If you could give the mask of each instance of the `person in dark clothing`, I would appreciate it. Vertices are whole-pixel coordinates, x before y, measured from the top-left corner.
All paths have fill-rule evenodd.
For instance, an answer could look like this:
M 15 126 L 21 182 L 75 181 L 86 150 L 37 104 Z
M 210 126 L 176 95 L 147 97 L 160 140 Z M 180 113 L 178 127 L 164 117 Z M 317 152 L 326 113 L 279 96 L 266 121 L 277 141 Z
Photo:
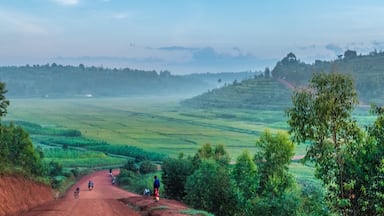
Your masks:
M 93 190 L 94 186 L 94 183 L 90 180 L 88 183 L 88 188 L 89 190 Z
M 155 200 L 158 201 L 159 199 L 159 194 L 160 182 L 158 178 L 156 177 L 158 176 L 154 176 L 154 190 Z
M 77 187 L 74 192 L 74 198 L 77 199 L 79 198 L 80 189 L 81 188 Z

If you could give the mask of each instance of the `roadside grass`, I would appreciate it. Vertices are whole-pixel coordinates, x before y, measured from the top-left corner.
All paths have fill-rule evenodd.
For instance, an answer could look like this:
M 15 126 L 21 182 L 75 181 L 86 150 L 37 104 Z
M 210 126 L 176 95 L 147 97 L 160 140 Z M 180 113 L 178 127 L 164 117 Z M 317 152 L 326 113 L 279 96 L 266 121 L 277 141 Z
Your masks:
M 189 209 L 185 209 L 187 210 L 181 210 L 180 213 L 189 215 L 198 216 L 214 216 L 214 215 L 205 211 L 201 210 Z
M 159 171 L 157 172 L 145 174 L 134 174 L 136 175 L 130 177 L 130 182 L 131 183 L 127 184 L 120 185 L 123 189 L 134 192 L 138 194 L 143 194 L 144 189 L 150 189 L 150 192 L 153 193 L 153 183 L 155 174 L 159 179 L 161 183 L 162 182 L 161 175 L 161 171 Z M 163 197 L 163 192 L 161 188 L 160 191 L 160 197 Z
M 45 158 L 44 161 L 53 161 L 58 162 L 66 167 L 71 168 L 85 167 L 90 168 L 106 167 L 115 166 L 122 166 L 126 161 L 126 160 L 119 158 L 115 158 L 109 157 L 111 158 L 103 158 L 105 159 L 99 158 L 85 158 L 81 159 L 73 158 L 58 159 L 54 158 Z

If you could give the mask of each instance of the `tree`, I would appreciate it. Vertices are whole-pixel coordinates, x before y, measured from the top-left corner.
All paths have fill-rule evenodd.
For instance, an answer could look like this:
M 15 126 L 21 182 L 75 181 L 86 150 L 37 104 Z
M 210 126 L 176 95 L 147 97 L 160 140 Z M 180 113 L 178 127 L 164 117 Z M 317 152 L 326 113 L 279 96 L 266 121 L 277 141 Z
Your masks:
M 357 57 L 357 52 L 352 50 L 348 50 L 344 52 L 344 59 L 348 59 L 346 60 L 351 59 Z
M 39 153 L 34 149 L 33 145 L 28 133 L 23 130 L 20 126 L 15 126 L 12 122 L 8 125 L 0 124 L 0 171 L 1 173 L 3 166 L 22 168 L 27 174 L 42 175 L 43 171 L 41 160 Z M 0 82 L 0 119 L 6 115 L 9 102 L 5 96 L 6 91 L 4 83 Z
M 191 160 L 186 159 L 182 158 L 172 159 L 174 158 L 169 158 L 163 162 L 162 167 L 162 182 L 164 186 L 165 195 L 172 198 L 172 199 L 181 200 L 186 194 L 185 190 L 185 186 L 187 179 L 193 172 L 193 168 Z
M 357 144 L 348 146 L 347 151 L 348 154 L 345 161 L 345 171 L 348 184 L 345 185 L 351 201 L 351 212 L 355 215 L 384 215 L 384 142 L 384 133 L 383 129 L 384 125 L 384 110 L 382 107 L 372 106 L 371 111 L 372 113 L 377 115 L 377 118 L 373 124 L 368 127 L 367 133 L 364 133 L 361 140 Z
M 0 119 L 6 115 L 7 113 L 7 107 L 8 107 L 10 103 L 9 104 L 9 100 L 6 99 L 5 95 L 7 92 L 5 84 L 6 83 L 0 82 Z
M 225 149 L 223 145 L 218 145 L 214 148 L 210 145 L 212 144 L 207 143 L 202 146 L 194 156 L 192 159 L 193 164 L 195 169 L 199 166 L 202 160 L 207 159 L 213 159 L 218 162 L 222 165 L 228 165 L 230 161 L 230 157 L 228 152 Z
M 292 136 L 294 141 L 298 143 L 310 142 L 309 149 L 306 154 L 305 159 L 314 162 L 316 167 L 316 176 L 321 179 L 327 189 L 327 198 L 334 208 L 334 210 L 346 215 L 351 204 L 348 195 L 345 190 L 345 184 L 347 184 L 345 177 L 345 160 L 346 146 L 356 144 L 360 139 L 360 132 L 355 121 L 351 117 L 351 113 L 354 107 L 358 102 L 353 80 L 349 76 L 336 73 L 324 74 L 326 73 L 320 73 L 314 75 L 309 84 L 309 88 L 296 90 L 292 99 L 293 107 L 288 109 L 287 114 L 289 118 L 288 123 L 291 126 L 289 132 Z
M 254 206 L 254 214 L 265 215 L 296 215 L 300 203 L 299 200 L 299 196 L 296 189 L 296 185 L 293 176 L 289 173 L 288 166 L 294 154 L 295 147 L 286 132 L 280 131 L 274 135 L 267 129 L 259 138 L 256 144 L 256 146 L 260 148 L 259 152 L 255 154 L 255 161 L 259 169 L 260 181 L 260 185 L 258 188 L 258 196 L 252 201 Z
M 123 168 L 130 171 L 135 172 L 139 171 L 139 169 L 138 164 L 137 166 L 134 160 L 126 160 L 128 161 L 124 164 Z
M 294 154 L 295 149 L 294 145 L 290 140 L 288 136 L 285 132 L 280 131 L 274 136 L 267 128 L 259 138 L 256 144 L 256 146 L 260 148 L 259 152 L 255 154 L 255 160 L 257 164 L 260 169 L 261 179 L 259 191 L 265 191 L 269 187 L 275 187 L 271 192 L 278 194 L 290 187 L 292 183 L 290 174 L 288 172 L 288 166 Z
M 148 160 L 141 162 L 140 166 L 139 167 L 139 172 L 142 174 L 146 174 L 157 171 L 157 165 L 152 162 Z
M 251 215 L 252 211 L 252 199 L 257 196 L 257 190 L 259 186 L 259 176 L 258 169 L 255 163 L 254 163 L 250 154 L 248 151 L 244 151 L 237 159 L 232 172 L 232 178 L 234 182 L 234 186 L 237 196 L 238 208 L 237 212 L 240 216 L 241 214 L 246 215 Z
M 215 161 L 211 159 L 201 161 L 201 163 L 199 167 L 192 175 L 188 177 L 185 187 L 186 192 L 185 201 L 187 203 L 191 206 L 198 209 L 203 209 L 212 213 L 218 216 L 234 215 L 236 211 L 236 202 L 235 195 L 232 189 L 231 181 L 229 176 L 228 169 L 220 165 Z
M 264 77 L 266 78 L 270 78 L 270 74 L 271 74 L 270 70 L 267 66 L 264 71 Z

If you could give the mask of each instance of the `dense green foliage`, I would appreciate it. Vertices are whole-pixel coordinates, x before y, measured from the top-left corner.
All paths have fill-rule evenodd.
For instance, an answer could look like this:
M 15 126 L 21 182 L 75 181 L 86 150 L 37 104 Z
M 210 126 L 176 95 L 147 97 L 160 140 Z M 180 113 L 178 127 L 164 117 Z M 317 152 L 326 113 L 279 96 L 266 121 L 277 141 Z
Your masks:
M 260 182 L 260 174 L 258 168 L 252 158 L 248 151 L 244 151 L 237 159 L 231 174 L 232 176 L 233 185 L 236 195 L 236 199 L 238 200 L 237 205 L 237 209 L 242 209 L 242 213 L 245 215 L 251 215 L 253 211 L 252 208 L 252 200 L 256 197 Z
M 43 168 L 41 162 L 40 154 L 35 150 L 33 145 L 29 136 L 21 127 L 11 124 L 9 125 L 0 125 L 0 143 L 1 147 L 0 156 L 0 164 L 2 168 L 7 167 L 12 167 L 12 169 L 20 168 L 26 173 L 38 176 L 43 176 Z M 0 172 L 1 174 L 1 167 Z
M 287 133 L 278 131 L 276 135 L 271 134 L 268 129 L 259 138 L 256 145 L 260 147 L 260 151 L 255 154 L 255 161 L 259 168 L 260 183 L 259 183 L 256 197 L 253 201 L 252 209 L 255 214 L 268 215 L 272 216 L 275 215 L 298 215 L 300 204 L 300 198 L 296 189 L 297 186 L 292 174 L 288 170 L 288 166 L 294 153 L 294 144 L 291 142 Z
M 351 212 L 360 215 L 384 215 L 384 168 L 384 145 L 383 128 L 384 124 L 383 117 L 383 108 L 379 107 L 373 106 L 371 111 L 377 115 L 376 120 L 363 135 L 364 139 L 362 139 L 357 144 L 348 146 L 345 155 L 345 165 L 346 181 L 345 188 L 350 200 Z
M 139 168 L 139 172 L 143 174 L 147 174 L 149 173 L 156 172 L 157 170 L 157 165 L 152 162 L 148 160 L 146 160 L 141 162 Z
M 41 176 L 43 175 L 43 169 L 41 161 L 40 155 L 34 148 L 31 140 L 28 133 L 19 126 L 15 126 L 13 123 L 7 124 L 9 125 L 0 124 L 0 175 L 5 169 L 9 169 L 11 173 L 12 172 L 17 169 L 20 169 L 28 175 Z M 4 83 L 0 83 L 0 119 L 6 115 L 9 102 L 5 97 L 5 94 L 7 91 Z
M 162 165 L 162 180 L 164 187 L 164 191 L 166 195 L 174 199 L 178 200 L 182 200 L 186 194 L 185 190 L 185 186 L 187 179 L 187 177 L 191 175 L 193 172 L 192 160 L 186 159 L 179 157 L 178 159 L 170 158 L 164 161 Z
M 357 98 L 352 79 L 346 75 L 333 73 L 329 74 L 315 74 L 310 83 L 310 88 L 297 91 L 293 98 L 293 107 L 287 111 L 289 118 L 290 132 L 297 143 L 311 142 L 310 147 L 305 157 L 316 164 L 316 176 L 322 180 L 327 192 L 327 199 L 334 212 L 344 215 L 379 215 L 383 214 L 382 185 L 382 168 L 383 154 L 382 120 L 380 108 L 376 109 L 378 117 L 374 124 L 364 131 L 358 127 L 356 122 L 352 117 L 352 111 L 357 102 Z
M 5 95 L 8 91 L 6 89 L 5 83 L 1 82 L 0 83 L 0 118 L 4 117 L 7 113 L 7 108 L 9 105 L 9 100 L 6 99 Z
M 231 181 L 229 177 L 229 170 L 215 162 L 214 160 L 202 160 L 198 168 L 194 171 L 192 175 L 188 177 L 185 187 L 186 195 L 184 198 L 185 201 L 193 207 L 199 209 L 203 209 L 213 213 L 214 215 L 223 216 L 230 215 L 234 215 L 236 211 L 236 200 L 234 199 L 235 195 L 232 189 L 231 185 Z
M 135 158 L 140 161 L 144 160 L 161 161 L 165 156 L 165 154 L 154 152 L 145 151 L 139 148 L 133 146 L 117 145 L 104 145 L 100 146 L 92 146 L 88 149 L 100 151 L 112 154 L 128 156 L 127 157 Z
M 154 176 L 159 176 L 159 172 L 158 171 L 150 170 L 153 171 L 148 173 L 145 169 L 143 173 L 137 168 L 138 164 L 131 160 L 128 160 L 125 165 L 120 168 L 120 173 L 117 179 L 119 186 L 124 188 L 130 191 L 135 192 L 139 194 L 143 193 L 144 189 L 149 189 L 151 193 L 153 193 L 152 188 L 153 190 L 153 180 Z M 163 194 L 162 189 L 160 189 L 160 193 Z M 144 162 L 148 164 L 151 162 Z M 163 187 L 163 185 L 161 182 L 161 187 Z
M 24 121 L 13 121 L 15 124 L 20 125 L 30 134 L 37 135 L 41 135 L 58 136 L 75 137 L 79 137 L 82 135 L 80 131 L 79 130 L 67 129 L 58 129 L 50 127 L 43 127 L 40 125 L 35 123 Z
M 293 176 L 287 169 L 294 152 L 294 146 L 287 133 L 279 132 L 275 135 L 266 130 L 258 140 L 257 145 L 261 150 L 252 158 L 249 152 L 245 151 L 238 157 L 235 165 L 230 165 L 227 159 L 229 155 L 222 145 L 213 147 L 209 144 L 203 145 L 194 156 L 186 159 L 182 157 L 165 160 L 162 172 L 163 184 L 165 188 L 166 196 L 180 198 L 192 207 L 205 210 L 218 215 L 303 215 L 309 212 L 321 215 L 324 211 L 324 207 L 321 203 L 321 191 L 315 190 L 309 192 L 308 188 L 304 187 L 306 195 L 301 198 L 300 189 Z M 312 192 L 318 196 L 312 197 Z

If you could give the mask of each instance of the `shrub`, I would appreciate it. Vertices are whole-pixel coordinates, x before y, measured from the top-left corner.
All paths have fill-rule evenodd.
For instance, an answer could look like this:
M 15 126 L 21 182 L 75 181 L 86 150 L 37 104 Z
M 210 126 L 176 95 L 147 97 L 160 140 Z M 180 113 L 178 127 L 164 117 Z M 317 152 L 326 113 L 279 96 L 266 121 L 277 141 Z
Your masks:
M 143 161 L 140 165 L 139 170 L 141 174 L 145 174 L 157 171 L 157 166 L 153 163 L 150 161 Z

